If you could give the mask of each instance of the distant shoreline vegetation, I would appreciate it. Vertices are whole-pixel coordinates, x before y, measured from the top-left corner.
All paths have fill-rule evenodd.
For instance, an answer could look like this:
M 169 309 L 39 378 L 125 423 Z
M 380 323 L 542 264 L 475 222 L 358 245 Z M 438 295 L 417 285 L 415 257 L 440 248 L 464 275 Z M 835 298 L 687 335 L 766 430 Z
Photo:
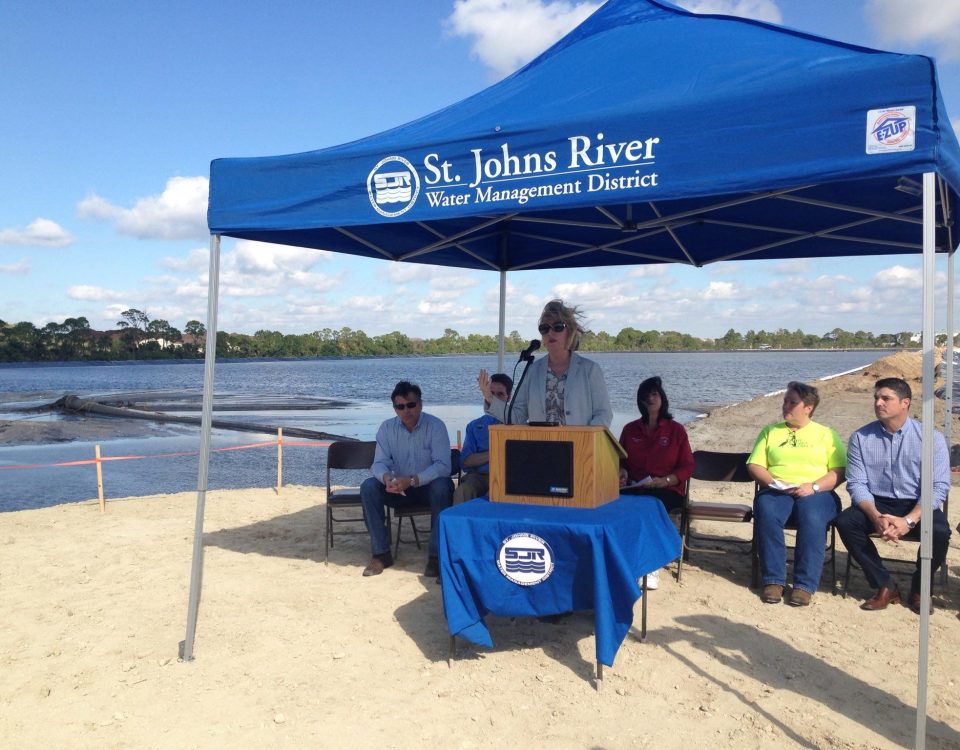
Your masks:
M 164 320 L 152 320 L 141 310 L 131 309 L 122 313 L 115 330 L 94 331 L 85 317 L 71 318 L 39 328 L 28 322 L 8 323 L 0 320 L 0 363 L 30 362 L 187 360 L 203 358 L 206 333 L 204 325 L 195 319 L 187 322 L 182 332 Z M 498 350 L 496 335 L 469 334 L 465 336 L 449 328 L 438 338 L 414 338 L 398 331 L 375 336 L 345 326 L 337 330 L 326 328 L 306 334 L 284 334 L 278 331 L 261 330 L 252 335 L 219 331 L 217 337 L 217 357 L 227 359 L 280 358 L 421 356 L 492 353 Z M 779 329 L 773 332 L 748 330 L 745 334 L 731 329 L 721 338 L 700 338 L 676 331 L 640 330 L 628 326 L 616 334 L 588 331 L 582 338 L 580 350 L 587 352 L 683 352 L 753 350 L 880 349 L 919 348 L 919 336 L 912 332 L 874 334 L 863 331 L 850 332 L 837 328 L 822 335 Z M 506 351 L 519 352 L 530 342 L 513 330 L 505 340 Z M 938 335 L 937 344 L 945 343 L 945 334 Z

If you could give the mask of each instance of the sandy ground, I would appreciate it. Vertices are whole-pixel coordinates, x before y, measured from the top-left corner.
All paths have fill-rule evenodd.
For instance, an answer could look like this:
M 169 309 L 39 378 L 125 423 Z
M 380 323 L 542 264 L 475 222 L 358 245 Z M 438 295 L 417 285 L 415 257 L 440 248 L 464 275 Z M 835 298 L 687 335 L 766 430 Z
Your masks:
M 581 612 L 553 625 L 529 619 L 490 618 L 494 650 L 462 644 L 451 669 L 446 662 L 448 642 L 438 586 L 421 575 L 426 553 L 405 544 L 395 567 L 370 580 L 359 575 L 369 555 L 365 536 L 339 538 L 327 566 L 322 562 L 323 491 L 316 487 L 285 487 L 281 494 L 261 489 L 208 493 L 205 529 L 205 570 L 194 662 L 178 662 L 178 645 L 185 633 L 195 493 L 111 501 L 102 516 L 94 503 L 0 514 L 0 741 L 3 747 L 100 748 L 486 748 L 504 744 L 556 748 L 897 748 L 913 746 L 916 698 L 918 617 L 903 607 L 867 614 L 856 607 L 869 591 L 855 571 L 848 598 L 830 595 L 828 573 L 810 608 L 763 605 L 749 586 L 749 556 L 730 548 L 723 554 L 694 553 L 679 582 L 665 573 L 660 590 L 651 593 L 648 642 L 639 642 L 639 614 L 599 692 L 594 681 L 592 618 Z M 928 748 L 960 748 L 960 620 L 960 552 L 952 539 L 950 586 L 936 589 L 929 650 Z M 694 448 L 747 450 L 761 425 L 778 418 L 778 396 L 719 411 L 690 428 Z M 891 366 L 911 375 L 907 360 L 823 384 L 824 400 L 817 417 L 844 435 L 872 418 L 869 391 L 879 370 Z

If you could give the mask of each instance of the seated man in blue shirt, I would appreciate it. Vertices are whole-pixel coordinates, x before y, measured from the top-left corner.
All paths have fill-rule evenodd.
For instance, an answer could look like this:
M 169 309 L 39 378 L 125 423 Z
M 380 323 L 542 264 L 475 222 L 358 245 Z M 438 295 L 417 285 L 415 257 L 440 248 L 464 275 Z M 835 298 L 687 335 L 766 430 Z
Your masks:
M 875 594 L 860 606 L 866 611 L 881 610 L 902 600 L 899 589 L 884 566 L 869 534 L 877 532 L 883 539 L 896 542 L 918 527 L 921 515 L 920 494 L 922 429 L 920 423 L 908 416 L 912 394 L 909 385 L 901 378 L 886 378 L 877 381 L 874 388 L 874 409 L 878 420 L 861 428 L 850 437 L 847 455 L 847 486 L 853 505 L 838 516 L 835 523 L 844 544 L 862 569 Z M 945 561 L 951 531 L 941 508 L 951 483 L 948 451 L 943 435 L 935 430 L 933 452 L 933 495 L 931 576 Z M 920 561 L 918 552 L 917 568 L 912 577 L 908 606 L 916 613 L 920 613 Z
M 396 507 L 418 504 L 430 504 L 432 526 L 429 543 L 429 557 L 424 576 L 435 577 L 439 575 L 437 552 L 437 514 L 451 504 L 454 487 L 451 478 L 451 446 L 446 426 L 439 418 L 423 412 L 421 387 L 407 381 L 399 381 L 390 396 L 397 416 L 382 423 L 377 432 L 374 462 L 371 468 L 372 476 L 362 483 L 360 490 L 364 518 L 371 540 L 372 559 L 363 572 L 364 577 L 378 575 L 393 564 L 386 521 L 385 506 Z
M 488 427 L 493 424 L 500 424 L 499 420 L 486 413 L 468 424 L 461 454 L 461 463 L 464 473 L 454 494 L 453 503 L 458 504 L 474 498 L 487 495 L 489 487 L 489 440 Z M 508 401 L 512 390 L 513 380 L 506 374 L 498 373 L 491 376 L 489 389 L 492 396 L 504 402 Z M 485 408 L 489 408 L 489 403 L 485 401 Z

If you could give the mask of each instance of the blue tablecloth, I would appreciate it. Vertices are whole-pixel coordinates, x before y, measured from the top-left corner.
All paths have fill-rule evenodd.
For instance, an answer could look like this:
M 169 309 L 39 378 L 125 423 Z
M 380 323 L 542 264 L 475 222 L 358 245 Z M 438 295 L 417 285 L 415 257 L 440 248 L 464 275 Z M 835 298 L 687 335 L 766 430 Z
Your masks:
M 679 557 L 682 542 L 662 504 L 655 497 L 623 496 L 595 509 L 567 508 L 489 502 L 482 498 L 444 510 L 439 516 L 439 551 L 444 609 L 449 632 L 479 645 L 494 646 L 483 618 L 489 613 L 504 616 L 540 616 L 592 608 L 595 614 L 596 654 L 598 662 L 611 667 L 618 648 L 632 625 L 634 605 L 641 595 L 638 579 Z M 539 583 L 517 583 L 508 578 L 541 577 L 547 576 Z

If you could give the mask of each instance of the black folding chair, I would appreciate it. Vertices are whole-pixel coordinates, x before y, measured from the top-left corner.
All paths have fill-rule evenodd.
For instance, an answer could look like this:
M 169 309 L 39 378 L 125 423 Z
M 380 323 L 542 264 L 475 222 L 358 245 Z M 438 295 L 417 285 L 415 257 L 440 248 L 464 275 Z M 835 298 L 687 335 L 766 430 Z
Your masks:
M 368 472 L 373 463 L 376 445 L 376 441 L 335 441 L 328 447 L 326 474 L 326 516 L 324 561 L 327 562 L 329 550 L 334 544 L 334 523 L 363 524 L 363 515 L 350 514 L 337 516 L 333 511 L 349 508 L 361 508 L 360 491 L 359 486 L 349 486 L 332 489 L 332 480 L 344 479 L 349 472 L 350 482 L 356 481 L 359 469 Z M 367 534 L 365 525 L 363 530 L 350 530 L 340 531 L 341 535 Z

